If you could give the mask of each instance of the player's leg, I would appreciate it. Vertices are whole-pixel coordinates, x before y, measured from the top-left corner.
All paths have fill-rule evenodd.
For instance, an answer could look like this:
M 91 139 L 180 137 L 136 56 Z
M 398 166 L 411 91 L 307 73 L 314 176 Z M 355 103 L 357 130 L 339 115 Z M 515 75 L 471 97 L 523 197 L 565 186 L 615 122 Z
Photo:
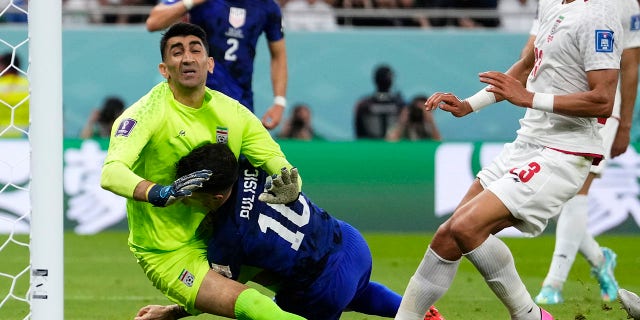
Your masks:
M 339 319 L 343 311 L 347 309 L 352 300 L 360 294 L 369 284 L 372 262 L 371 253 L 365 240 L 357 230 L 348 224 L 341 221 L 340 226 L 342 241 L 337 250 L 329 255 L 323 271 L 307 288 L 287 288 L 283 284 L 283 290 L 280 290 L 276 296 L 277 303 L 285 310 L 299 314 L 311 319 L 326 320 Z M 378 297 L 377 306 L 384 310 L 395 308 L 389 315 L 392 316 L 397 308 L 396 300 L 390 302 L 384 297 Z M 365 312 L 365 310 L 353 310 L 360 312 Z
M 578 191 L 588 173 L 588 159 L 563 153 L 529 144 L 520 144 L 512 146 L 518 152 L 512 152 L 506 163 L 511 168 L 499 179 L 487 185 L 487 189 L 454 214 L 451 229 L 465 255 L 480 272 L 489 286 L 507 308 L 512 319 L 543 319 L 551 317 L 547 312 L 539 308 L 531 298 L 516 270 L 512 254 L 507 246 L 493 234 L 510 223 L 524 233 L 533 236 L 540 234 L 546 226 L 548 220 L 559 213 L 559 208 Z M 486 175 L 483 171 L 478 175 L 482 180 Z
M 580 252 L 589 262 L 592 266 L 591 271 L 598 281 L 602 300 L 610 302 L 616 300 L 619 287 L 614 275 L 614 271 L 617 261 L 616 262 L 617 256 L 614 251 L 608 248 L 602 247 L 598 244 L 591 234 L 587 232 L 583 238 L 583 240 L 580 245 Z
M 449 288 L 457 271 L 462 256 L 462 252 L 449 231 L 450 219 L 440 225 L 434 236 L 430 245 L 415 272 L 410 279 L 405 291 L 395 319 L 407 320 L 412 319 L 422 319 L 429 309 Z M 477 180 L 471 186 L 461 201 L 459 207 L 466 203 L 484 189 Z M 432 245 L 437 246 L 441 251 L 446 253 L 451 258 L 447 259 L 442 257 L 431 248 Z
M 525 286 L 517 272 L 512 254 L 506 244 L 491 234 L 515 223 L 509 210 L 495 194 L 487 190 L 480 194 L 459 211 L 459 216 L 452 221 L 452 230 L 458 243 L 467 252 L 463 255 L 473 264 L 483 277 L 488 286 L 507 308 L 512 319 L 526 319 L 535 320 L 540 319 L 541 311 L 531 298 Z
M 300 320 L 305 318 L 284 312 L 268 297 L 242 284 L 224 277 L 210 270 L 206 257 L 206 246 L 203 242 L 197 241 L 170 252 L 160 254 L 153 252 L 142 252 L 132 249 L 139 263 L 149 278 L 158 289 L 173 302 L 183 307 L 188 314 L 197 315 L 204 312 L 231 318 L 261 320 L 273 319 Z
M 366 314 L 375 315 L 383 317 L 394 317 L 398 310 L 402 297 L 385 286 L 376 282 L 370 282 L 363 290 L 361 290 L 358 294 L 351 302 L 348 307 L 349 311 L 354 311 Z
M 542 286 L 541 290 L 534 300 L 539 304 L 557 304 L 563 302 L 562 292 L 563 286 L 568 276 L 583 238 L 585 238 L 588 219 L 588 202 L 587 193 L 590 185 L 595 175 L 590 173 L 582 188 L 578 194 L 564 204 L 561 213 L 558 217 L 556 229 L 556 238 L 554 251 L 549 269 Z
M 601 298 L 605 301 L 612 301 L 617 298 L 618 286 L 613 273 L 616 263 L 616 254 L 611 250 L 607 248 L 601 248 L 594 238 L 590 233 L 585 232 L 581 240 L 579 251 L 588 261 L 592 267 L 591 272 L 597 279 L 601 290 Z M 619 89 L 616 93 L 616 101 L 614 107 L 613 116 L 609 118 L 599 132 L 602 137 L 605 150 L 611 150 L 618 131 L 619 123 L 615 115 L 619 115 Z M 605 161 L 601 161 L 598 166 L 592 166 L 591 170 L 593 177 L 597 177 L 601 175 L 605 167 Z M 588 188 L 593 179 L 585 181 Z
M 273 300 L 254 289 L 218 274 L 211 269 L 206 275 L 200 287 L 195 303 L 195 307 L 203 312 L 209 313 L 242 320 L 267 320 L 272 319 L 295 320 L 303 320 L 304 318 L 284 311 L 277 306 Z

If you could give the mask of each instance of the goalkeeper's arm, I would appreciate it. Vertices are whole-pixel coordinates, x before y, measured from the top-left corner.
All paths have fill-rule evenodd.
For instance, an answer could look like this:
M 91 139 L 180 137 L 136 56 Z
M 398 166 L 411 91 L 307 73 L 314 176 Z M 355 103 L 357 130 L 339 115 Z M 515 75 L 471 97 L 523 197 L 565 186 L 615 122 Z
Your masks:
M 134 320 L 174 320 L 192 316 L 186 312 L 184 308 L 176 304 L 174 305 L 165 306 L 157 305 L 149 305 L 144 307 L 139 310 Z

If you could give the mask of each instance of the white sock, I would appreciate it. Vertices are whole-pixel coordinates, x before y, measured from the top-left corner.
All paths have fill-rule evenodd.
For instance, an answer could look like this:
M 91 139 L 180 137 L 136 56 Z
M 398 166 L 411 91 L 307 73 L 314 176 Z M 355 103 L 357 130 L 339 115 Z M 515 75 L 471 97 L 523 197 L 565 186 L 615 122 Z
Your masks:
M 604 263 L 605 259 L 600 246 L 591 234 L 586 231 L 580 244 L 579 251 L 588 261 L 592 267 L 598 268 Z
M 411 278 L 403 296 L 400 306 L 395 318 L 397 320 L 423 320 L 426 313 L 429 309 L 449 288 L 454 278 L 458 268 L 460 260 L 454 261 L 445 260 L 438 255 L 429 247 L 415 273 Z
M 514 262 L 512 254 L 506 244 L 491 234 L 486 241 L 469 253 L 464 254 L 480 272 L 488 285 L 496 295 L 503 303 L 507 307 L 512 319 L 525 320 L 540 320 L 540 308 L 535 304 L 518 274 Z
M 588 199 L 586 195 L 577 195 L 565 203 L 559 216 L 557 222 L 555 247 L 550 268 L 542 286 L 551 286 L 558 290 L 562 290 L 564 284 L 568 276 L 570 270 L 573 264 L 581 242 L 586 232 L 588 217 Z

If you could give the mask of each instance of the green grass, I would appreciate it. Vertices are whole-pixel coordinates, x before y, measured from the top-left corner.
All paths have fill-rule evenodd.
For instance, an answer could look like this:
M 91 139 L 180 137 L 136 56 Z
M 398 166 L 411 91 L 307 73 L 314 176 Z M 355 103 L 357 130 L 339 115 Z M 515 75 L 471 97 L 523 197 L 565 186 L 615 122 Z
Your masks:
M 70 233 L 65 234 L 65 320 L 132 319 L 139 308 L 147 304 L 164 304 L 169 303 L 149 282 L 127 248 L 125 232 L 107 232 L 92 236 L 80 236 Z M 374 257 L 373 279 L 386 285 L 401 294 L 425 251 L 430 235 L 426 234 L 394 234 L 366 233 L 365 237 L 369 243 Z M 509 319 L 506 310 L 488 288 L 478 273 L 468 261 L 463 260 L 452 287 L 436 305 L 448 320 L 465 319 Z M 584 319 L 626 319 L 626 315 L 617 302 L 604 304 L 600 300 L 597 282 L 590 276 L 588 264 L 579 256 L 565 286 L 564 295 L 566 302 L 562 305 L 546 308 L 559 320 Z M 553 237 L 545 235 L 534 239 L 523 239 L 509 238 L 505 240 L 513 252 L 519 272 L 532 295 L 536 295 L 547 270 L 553 248 Z M 617 280 L 621 285 L 633 291 L 640 292 L 640 255 L 638 251 L 639 236 L 612 236 L 608 235 L 597 238 L 602 245 L 613 248 L 618 254 Z M 10 243 L 0 253 L 0 273 L 17 274 L 26 267 L 29 253 L 26 248 Z M 9 299 L 0 310 L 0 320 L 23 319 L 29 310 L 27 304 L 14 299 Z M 28 284 L 28 273 L 18 279 L 14 291 L 18 297 L 24 297 Z M 0 277 L 0 302 L 7 295 L 12 284 L 10 278 Z M 378 319 L 382 318 L 348 312 L 341 318 L 346 320 Z M 204 315 L 196 319 L 222 319 Z M 5 243 L 7 235 L 0 235 L 0 244 Z M 20 236 L 19 240 L 26 241 L 27 236 Z

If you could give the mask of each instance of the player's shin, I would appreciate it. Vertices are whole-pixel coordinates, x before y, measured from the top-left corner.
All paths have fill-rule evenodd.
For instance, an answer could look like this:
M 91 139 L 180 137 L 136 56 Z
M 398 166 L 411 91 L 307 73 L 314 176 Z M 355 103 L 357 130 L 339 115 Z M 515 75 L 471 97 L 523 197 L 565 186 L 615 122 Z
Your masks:
M 522 281 L 517 273 L 512 255 L 509 249 L 503 242 L 491 234 L 481 245 L 465 255 L 480 272 L 491 289 L 508 309 L 512 319 L 533 320 L 539 320 L 541 312 L 539 308 L 532 299 Z
M 429 248 L 415 273 L 411 278 L 403 296 L 401 304 L 395 319 L 400 320 L 422 320 L 429 309 L 449 288 L 453 280 L 458 268 L 460 260 L 454 261 L 449 261 L 442 258 Z

